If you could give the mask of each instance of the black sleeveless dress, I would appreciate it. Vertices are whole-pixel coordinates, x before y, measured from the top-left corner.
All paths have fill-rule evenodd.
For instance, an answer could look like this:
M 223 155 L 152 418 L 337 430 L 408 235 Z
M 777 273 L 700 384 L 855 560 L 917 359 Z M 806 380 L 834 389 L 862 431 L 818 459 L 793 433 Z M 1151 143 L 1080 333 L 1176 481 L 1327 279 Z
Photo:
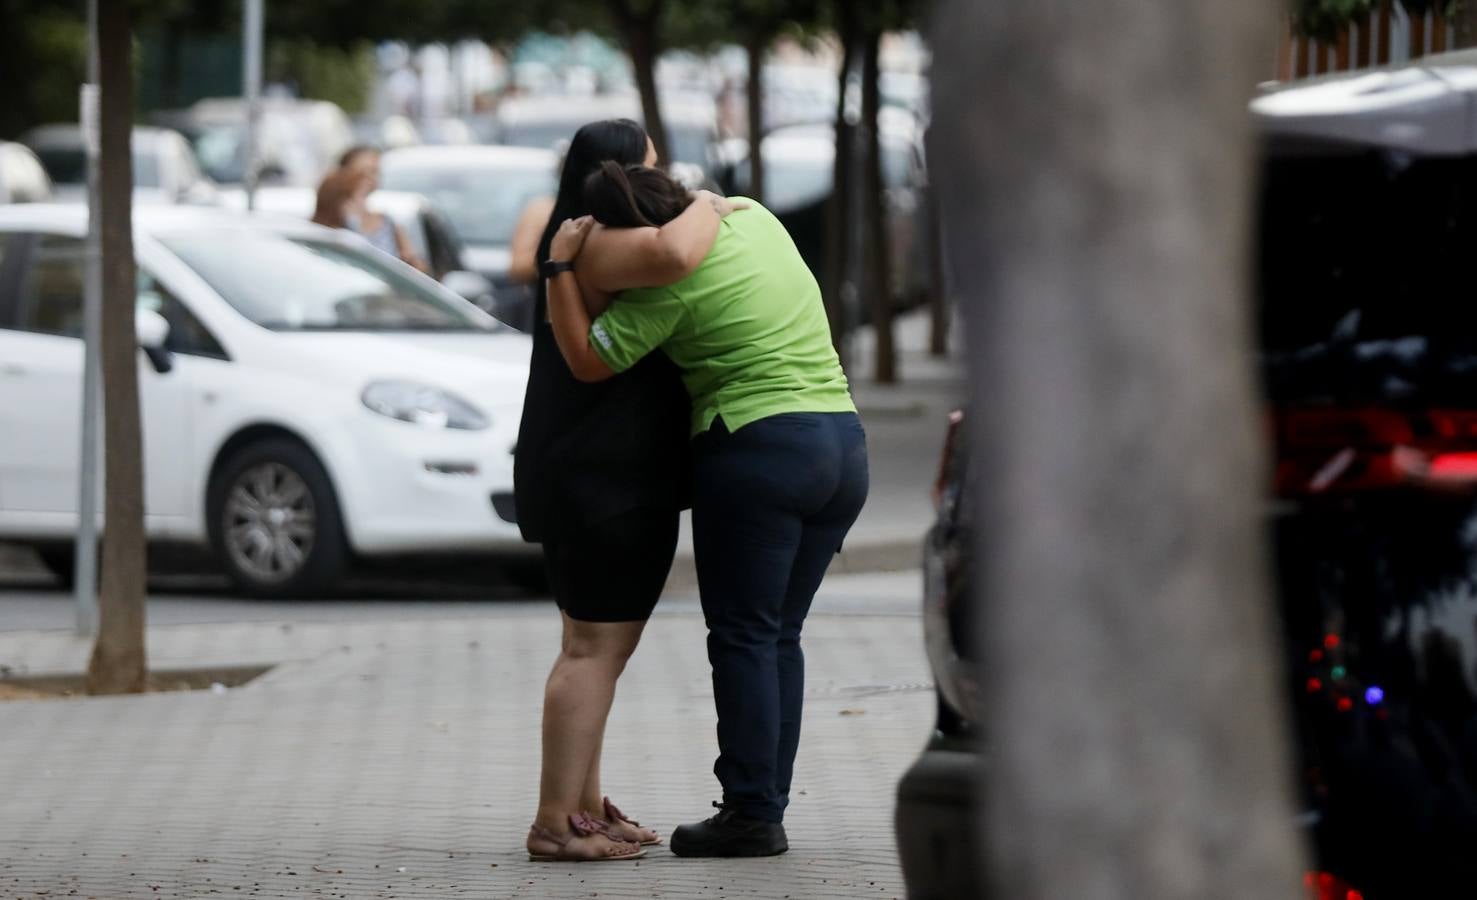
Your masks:
M 544 313 L 543 285 L 539 287 L 528 383 L 516 451 L 514 476 L 516 516 L 524 540 L 542 543 L 556 600 L 572 618 L 590 621 L 632 621 L 648 617 L 665 582 L 675 550 L 679 512 L 690 505 L 690 401 L 676 366 L 658 350 L 628 371 L 600 383 L 586 384 L 575 379 L 561 355 Z

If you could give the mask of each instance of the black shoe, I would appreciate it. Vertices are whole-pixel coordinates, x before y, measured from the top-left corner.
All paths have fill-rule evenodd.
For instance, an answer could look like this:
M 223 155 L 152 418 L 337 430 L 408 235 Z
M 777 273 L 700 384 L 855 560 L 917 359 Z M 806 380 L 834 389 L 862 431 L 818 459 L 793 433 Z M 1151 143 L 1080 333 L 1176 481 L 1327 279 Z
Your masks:
M 700 823 L 680 826 L 673 831 L 670 840 L 670 849 L 674 855 L 686 857 L 750 857 L 771 856 L 784 853 L 789 849 L 784 825 L 746 817 L 715 802 L 713 806 L 721 810 L 718 814 Z

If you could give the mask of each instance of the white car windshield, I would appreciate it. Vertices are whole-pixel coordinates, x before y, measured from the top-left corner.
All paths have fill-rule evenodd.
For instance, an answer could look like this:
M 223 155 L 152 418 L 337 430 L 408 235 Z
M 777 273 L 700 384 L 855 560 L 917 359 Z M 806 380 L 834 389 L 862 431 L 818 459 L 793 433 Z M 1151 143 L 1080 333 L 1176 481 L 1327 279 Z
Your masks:
M 282 235 L 264 231 L 206 231 L 158 235 L 158 239 L 245 317 L 264 327 L 281 331 L 437 331 L 482 332 L 499 330 L 502 325 L 470 304 L 434 286 L 424 285 L 376 257 L 380 252 L 367 246 L 361 249 L 326 240 Z
M 473 244 L 508 244 L 519 216 L 528 202 L 536 197 L 553 195 L 557 188 L 554 171 L 543 167 L 477 167 L 455 168 L 440 165 L 421 167 L 392 163 L 387 160 L 382 173 L 382 184 L 386 189 L 423 194 L 444 213 L 464 241 Z

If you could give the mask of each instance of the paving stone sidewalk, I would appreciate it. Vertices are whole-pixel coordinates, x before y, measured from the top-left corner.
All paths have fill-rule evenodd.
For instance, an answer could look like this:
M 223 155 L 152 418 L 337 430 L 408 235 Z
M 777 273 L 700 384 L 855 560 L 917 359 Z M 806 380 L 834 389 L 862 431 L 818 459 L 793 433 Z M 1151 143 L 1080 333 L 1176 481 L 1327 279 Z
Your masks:
M 891 832 L 892 791 L 931 728 L 933 701 L 916 616 L 813 615 L 805 638 L 810 673 L 804 734 L 789 818 L 792 852 L 770 860 L 681 861 L 659 847 L 638 864 L 533 865 L 520 850 L 536 800 L 540 688 L 557 643 L 557 619 L 549 609 L 513 616 L 283 626 L 265 623 L 160 627 L 149 632 L 151 659 L 157 669 L 272 662 L 277 666 L 254 683 L 227 691 L 0 703 L 0 897 L 193 898 L 219 897 L 410 898 L 901 898 L 903 893 Z M 714 719 L 700 616 L 679 611 L 656 616 L 620 687 L 605 754 L 608 794 L 639 819 L 662 830 L 706 815 L 719 792 L 711 773 Z M 0 634 L 0 664 L 25 673 L 77 672 L 88 646 L 63 631 Z

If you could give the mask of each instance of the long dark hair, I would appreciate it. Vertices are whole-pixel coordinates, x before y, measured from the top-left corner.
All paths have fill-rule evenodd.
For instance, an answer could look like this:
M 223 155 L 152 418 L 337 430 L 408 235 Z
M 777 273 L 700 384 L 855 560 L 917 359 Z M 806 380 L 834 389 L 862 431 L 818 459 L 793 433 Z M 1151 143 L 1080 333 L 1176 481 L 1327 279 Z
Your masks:
M 538 246 L 537 261 L 548 260 L 552 238 L 563 221 L 589 214 L 584 189 L 586 179 L 606 161 L 614 161 L 620 165 L 639 164 L 644 161 L 648 146 L 647 132 L 631 119 L 607 119 L 586 124 L 576 132 L 567 149 L 562 168 L 555 205 Z M 541 277 L 537 282 L 537 322 L 543 322 L 546 285 Z
M 609 227 L 662 226 L 679 215 L 692 203 L 692 196 L 688 190 L 665 172 L 641 165 L 622 165 L 613 161 L 606 161 L 586 179 L 584 189 L 585 202 L 590 214 L 600 223 Z

